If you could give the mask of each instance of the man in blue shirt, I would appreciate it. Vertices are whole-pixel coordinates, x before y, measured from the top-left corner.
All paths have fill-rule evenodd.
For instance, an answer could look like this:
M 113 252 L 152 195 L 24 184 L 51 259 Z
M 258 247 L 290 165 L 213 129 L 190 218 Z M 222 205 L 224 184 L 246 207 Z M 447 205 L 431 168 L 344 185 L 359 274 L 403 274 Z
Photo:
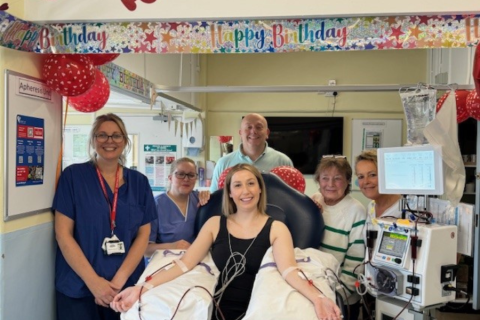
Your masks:
M 266 141 L 270 132 L 266 119 L 260 114 L 253 113 L 247 115 L 243 118 L 239 132 L 242 142 L 239 149 L 219 159 L 214 169 L 210 191 L 213 192 L 218 189 L 218 180 L 223 171 L 228 168 L 240 163 L 247 163 L 253 165 L 263 172 L 267 172 L 278 166 L 286 165 L 293 167 L 293 163 L 290 158 L 286 155 L 269 147 Z

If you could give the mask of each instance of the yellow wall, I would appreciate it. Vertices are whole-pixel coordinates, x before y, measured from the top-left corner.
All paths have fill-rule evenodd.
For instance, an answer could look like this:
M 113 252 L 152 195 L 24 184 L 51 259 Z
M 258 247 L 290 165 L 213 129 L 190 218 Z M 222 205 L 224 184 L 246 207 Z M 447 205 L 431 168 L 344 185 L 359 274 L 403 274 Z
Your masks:
M 330 78 L 336 80 L 338 85 L 412 84 L 426 81 L 427 71 L 427 50 L 386 50 L 382 51 L 337 52 L 321 52 L 270 54 L 211 55 L 207 56 L 206 84 L 212 86 L 257 86 L 280 85 L 327 85 Z M 207 126 L 207 136 L 230 135 L 234 136 L 234 146 L 238 147 L 240 140 L 238 133 L 241 116 L 251 112 L 257 112 L 269 116 L 332 116 L 334 99 L 315 93 L 214 93 L 208 95 L 206 100 L 208 125 Z M 336 99 L 333 115 L 344 117 L 344 154 L 351 158 L 351 119 L 363 118 L 382 119 L 404 119 L 403 109 L 398 92 L 378 93 L 339 93 Z M 307 177 L 307 194 L 313 193 L 317 189 L 312 180 Z M 404 135 L 406 126 L 404 122 Z
M 5 97 L 5 70 L 10 70 L 36 77 L 40 77 L 40 62 L 41 58 L 38 54 L 20 52 L 15 50 L 0 48 L 0 68 L 1 72 L 0 81 L 0 97 Z M 23 218 L 18 219 L 5 222 L 3 221 L 5 201 L 4 196 L 4 184 L 0 184 L 0 209 L 2 217 L 0 220 L 0 233 L 6 233 L 21 229 L 23 229 L 51 221 L 53 217 L 50 211 Z M 4 146 L 5 139 L 4 132 L 5 113 L 1 111 L 0 116 L 0 145 L 3 155 L 0 159 L 0 167 L 3 168 L 5 163 Z M 9 3 L 9 13 L 19 18 L 24 17 L 24 6 L 23 1 L 14 1 Z M 5 181 L 4 172 L 0 169 L 0 181 Z M 1 99 L 0 104 L 5 111 L 5 100 Z

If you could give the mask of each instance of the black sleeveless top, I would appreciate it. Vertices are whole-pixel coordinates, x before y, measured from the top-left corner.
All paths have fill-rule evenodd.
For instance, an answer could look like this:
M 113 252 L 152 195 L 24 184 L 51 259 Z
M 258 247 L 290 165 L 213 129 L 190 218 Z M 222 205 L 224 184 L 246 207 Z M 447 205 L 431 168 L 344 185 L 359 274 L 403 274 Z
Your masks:
M 273 220 L 270 216 L 264 226 L 255 239 L 239 239 L 230 235 L 231 251 L 229 243 L 227 225 L 227 220 L 225 216 L 221 216 L 219 232 L 212 246 L 211 255 L 216 266 L 221 272 L 215 293 L 222 287 L 222 277 L 232 268 L 233 262 L 232 260 L 227 267 L 227 260 L 231 256 L 231 252 L 238 252 L 245 256 L 246 260 L 245 272 L 241 275 L 236 277 L 228 286 L 223 295 L 220 302 L 220 308 L 226 320 L 234 320 L 241 316 L 246 312 L 252 291 L 255 277 L 260 267 L 262 259 L 270 246 L 270 231 Z M 217 312 L 213 311 L 212 319 L 221 319 L 221 316 L 216 317 Z M 235 258 L 237 263 L 241 260 L 237 255 Z

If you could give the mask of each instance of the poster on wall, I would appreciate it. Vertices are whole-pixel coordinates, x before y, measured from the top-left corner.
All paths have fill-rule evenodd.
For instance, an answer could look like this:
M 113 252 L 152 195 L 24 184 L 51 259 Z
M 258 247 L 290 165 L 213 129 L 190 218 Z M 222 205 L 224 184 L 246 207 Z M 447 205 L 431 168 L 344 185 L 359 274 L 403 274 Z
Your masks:
M 16 130 L 17 134 L 16 147 L 16 187 L 43 184 L 45 143 L 44 138 L 44 119 L 17 114 Z
M 168 183 L 168 177 L 171 165 L 177 158 L 177 145 L 165 145 L 145 144 L 144 147 L 145 174 L 149 181 L 152 191 L 166 191 Z
M 41 79 L 18 73 L 10 70 L 5 70 L 5 93 L 4 144 L 5 165 L 3 169 L 4 183 L 4 220 L 16 219 L 50 210 L 55 189 L 57 160 L 59 156 L 62 143 L 62 97 L 47 87 Z
M 398 147 L 402 145 L 402 119 L 352 119 L 352 134 L 351 138 L 352 144 L 352 158 L 350 162 L 353 168 L 355 164 L 355 159 L 363 150 L 370 149 L 375 149 L 389 147 Z M 355 174 L 352 179 L 352 190 L 359 190 L 357 178 L 356 180 Z

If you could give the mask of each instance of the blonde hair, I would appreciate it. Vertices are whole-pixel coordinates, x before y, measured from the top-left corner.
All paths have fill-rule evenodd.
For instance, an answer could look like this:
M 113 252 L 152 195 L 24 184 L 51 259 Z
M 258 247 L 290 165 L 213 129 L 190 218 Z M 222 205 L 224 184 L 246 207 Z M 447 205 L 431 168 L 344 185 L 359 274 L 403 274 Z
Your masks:
M 322 158 L 320 162 L 317 166 L 314 176 L 314 180 L 319 184 L 320 174 L 324 171 L 331 168 L 336 168 L 341 174 L 345 175 L 348 185 L 345 191 L 345 195 L 349 194 L 351 190 L 352 169 L 347 159 L 342 157 L 330 157 L 326 158 Z
M 124 138 L 125 143 L 125 147 L 119 159 L 119 163 L 123 166 L 126 162 L 126 155 L 130 152 L 131 146 L 131 142 L 128 136 L 125 125 L 122 119 L 116 115 L 112 113 L 106 113 L 108 114 L 101 115 L 96 118 L 92 126 L 89 137 L 89 143 L 90 157 L 93 162 L 96 163 L 97 154 L 94 148 L 94 142 L 95 136 L 100 126 L 104 123 L 110 121 L 115 123 L 119 127 L 120 131 Z
M 370 162 L 374 163 L 375 167 L 378 168 L 377 159 L 377 150 L 375 149 L 368 149 L 370 150 L 365 150 L 363 151 L 356 157 L 355 162 L 355 172 L 356 170 L 357 164 L 361 161 L 372 161 Z
M 263 214 L 265 214 L 267 201 L 266 198 L 266 189 L 264 181 L 262 176 L 259 170 L 255 167 L 249 164 L 243 163 L 232 166 L 225 179 L 223 191 L 222 208 L 222 213 L 228 218 L 231 214 L 235 214 L 237 211 L 237 207 L 234 201 L 230 196 L 230 187 L 232 180 L 233 175 L 238 172 L 243 170 L 251 172 L 256 178 L 259 185 L 261 191 L 257 205 L 257 209 Z

